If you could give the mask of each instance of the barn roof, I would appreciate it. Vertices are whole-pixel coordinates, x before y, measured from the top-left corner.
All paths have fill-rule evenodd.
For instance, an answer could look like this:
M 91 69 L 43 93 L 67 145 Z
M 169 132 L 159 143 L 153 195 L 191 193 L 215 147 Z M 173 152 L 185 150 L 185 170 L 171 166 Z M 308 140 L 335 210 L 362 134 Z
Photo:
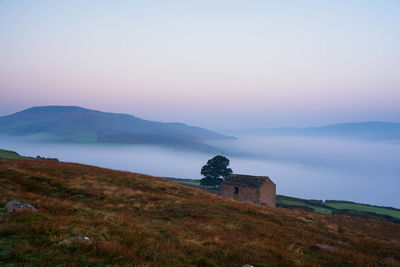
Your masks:
M 238 174 L 230 174 L 222 183 L 222 184 L 227 185 L 238 186 L 255 187 L 255 188 L 259 187 L 265 183 L 267 181 L 270 183 L 274 184 L 270 179 L 269 177 L 265 176 L 254 176 Z

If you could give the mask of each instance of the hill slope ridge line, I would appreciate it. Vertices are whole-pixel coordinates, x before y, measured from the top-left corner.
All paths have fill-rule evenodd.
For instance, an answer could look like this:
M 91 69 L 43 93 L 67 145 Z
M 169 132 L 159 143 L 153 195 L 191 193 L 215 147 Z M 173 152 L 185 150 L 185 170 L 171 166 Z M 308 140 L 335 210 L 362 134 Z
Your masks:
M 34 141 L 69 142 L 82 143 L 112 143 L 135 144 L 148 144 L 174 147 L 198 150 L 213 151 L 218 149 L 205 143 L 211 141 L 227 139 L 232 139 L 233 137 L 220 134 L 204 128 L 173 122 L 160 122 L 141 119 L 132 115 L 126 114 L 111 113 L 87 109 L 75 106 L 42 106 L 30 108 L 7 116 L 0 117 L 0 134 L 12 136 L 23 136 L 27 139 Z

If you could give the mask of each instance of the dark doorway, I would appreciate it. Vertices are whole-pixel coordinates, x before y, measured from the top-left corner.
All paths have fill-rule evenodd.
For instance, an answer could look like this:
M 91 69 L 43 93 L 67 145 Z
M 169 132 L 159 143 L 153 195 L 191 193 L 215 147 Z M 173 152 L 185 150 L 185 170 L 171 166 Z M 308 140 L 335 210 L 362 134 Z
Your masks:
M 235 194 L 239 194 L 239 187 L 235 187 L 234 189 L 235 191 L 234 192 Z

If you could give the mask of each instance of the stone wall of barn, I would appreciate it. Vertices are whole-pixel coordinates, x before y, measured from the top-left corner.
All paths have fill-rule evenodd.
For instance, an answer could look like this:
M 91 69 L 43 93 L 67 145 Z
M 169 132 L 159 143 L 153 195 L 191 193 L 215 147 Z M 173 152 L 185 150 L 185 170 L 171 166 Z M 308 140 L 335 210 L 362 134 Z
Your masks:
M 261 204 L 266 205 L 270 207 L 275 207 L 276 199 L 276 185 L 267 181 L 260 187 L 260 197 L 259 199 Z
M 235 194 L 235 186 L 229 185 L 221 184 L 221 194 L 222 196 L 232 198 L 236 200 L 243 201 L 247 201 L 252 202 L 256 204 L 260 204 L 259 199 L 259 192 L 258 188 L 254 188 L 248 187 L 238 186 L 239 192 Z

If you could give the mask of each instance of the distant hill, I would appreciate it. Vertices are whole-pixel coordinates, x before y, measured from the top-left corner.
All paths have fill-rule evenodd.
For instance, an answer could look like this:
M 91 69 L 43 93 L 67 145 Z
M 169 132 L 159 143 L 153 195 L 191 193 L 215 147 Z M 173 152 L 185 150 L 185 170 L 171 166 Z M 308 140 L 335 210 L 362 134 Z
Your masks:
M 182 148 L 206 150 L 213 150 L 214 148 L 203 143 L 206 141 L 212 141 L 233 138 L 219 134 L 203 128 L 189 126 L 182 123 L 166 123 L 144 120 L 134 116 L 126 114 L 109 113 L 72 106 L 43 106 L 41 107 L 33 107 L 11 115 L 0 117 L 0 135 L 23 136 L 30 140 L 62 142 L 89 143 L 113 143 L 136 144 L 144 144 L 159 145 Z
M 0 149 L 0 158 L 17 159 L 22 159 L 27 157 L 22 156 L 16 152 L 14 151 L 2 149 Z
M 262 136 L 314 136 L 337 137 L 372 140 L 400 140 L 400 123 L 376 122 L 356 122 L 352 123 L 346 123 L 330 125 L 318 127 L 299 128 L 289 127 L 273 128 L 253 129 L 233 131 L 234 134 L 238 134 Z

